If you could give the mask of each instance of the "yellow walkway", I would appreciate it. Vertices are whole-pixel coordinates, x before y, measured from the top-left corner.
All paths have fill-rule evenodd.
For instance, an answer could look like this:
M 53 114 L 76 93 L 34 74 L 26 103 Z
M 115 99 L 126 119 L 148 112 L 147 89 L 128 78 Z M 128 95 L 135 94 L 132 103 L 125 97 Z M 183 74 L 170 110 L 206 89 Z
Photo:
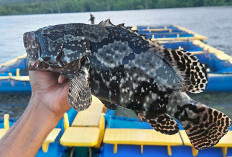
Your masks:
M 207 39 L 207 37 L 199 34 L 187 29 L 182 27 L 178 25 L 174 25 L 172 26 L 176 27 L 181 30 L 194 35 L 193 37 L 179 37 L 179 33 L 177 36 L 177 38 L 155 38 L 153 34 L 152 36 L 152 39 L 150 40 L 155 41 L 170 41 L 185 40 L 202 40 Z M 158 29 L 150 29 L 150 27 L 148 27 L 145 29 L 143 29 L 149 32 L 160 31 L 166 30 L 169 30 L 169 32 L 173 32 L 171 30 L 173 29 L 169 28 L 171 29 L 167 29 L 167 26 L 164 26 L 164 28 Z M 132 26 L 132 30 L 137 30 L 137 26 L 133 27 Z
M 65 131 L 60 140 L 61 145 L 72 147 L 90 147 L 88 148 L 95 147 L 100 148 L 101 143 L 104 135 L 105 123 L 104 114 L 105 108 L 104 104 L 100 103 L 102 102 L 94 96 L 92 96 L 92 102 L 91 106 L 87 109 L 78 113 L 73 122 L 71 126 L 72 127 L 69 127 L 67 118 L 65 118 L 65 126 L 67 126 Z
M 71 127 L 66 130 L 65 131 L 63 135 L 60 140 L 60 142 L 62 145 L 71 147 L 74 146 L 91 147 L 93 147 L 97 145 L 100 132 L 100 129 L 95 127 Z
M 9 129 L 10 125 L 9 124 L 9 114 L 4 114 L 4 128 L 2 129 L 0 129 L 0 139 L 4 136 Z
M 232 131 L 230 131 L 224 136 L 223 136 L 216 146 L 213 147 L 220 147 L 222 148 L 223 156 L 227 156 L 227 149 L 228 147 L 232 147 Z M 198 150 L 195 149 L 192 145 L 185 131 L 183 130 L 181 130 L 180 133 L 184 143 L 184 145 L 189 146 L 193 147 L 192 148 L 192 150 L 193 156 L 197 156 L 198 154 Z
M 100 118 L 103 112 L 105 112 L 105 107 L 103 103 L 98 99 L 94 96 L 92 96 L 92 103 L 89 108 L 85 110 L 78 113 L 74 120 L 72 124 L 72 127 L 80 127 L 78 126 L 85 127 L 97 127 L 99 126 Z
M 5 135 L 8 130 L 4 129 L 0 129 L 0 139 Z
M 100 146 L 104 135 L 105 123 L 104 115 L 101 115 L 99 125 L 98 127 L 68 127 L 65 131 L 60 140 L 60 143 L 65 146 L 73 147 L 76 146 L 91 147 L 95 147 L 99 148 Z
M 111 129 L 109 128 L 105 130 L 105 135 L 103 141 L 104 143 L 113 144 L 114 144 L 114 153 L 117 153 L 117 146 L 118 144 L 135 145 L 141 145 L 141 155 L 143 152 L 143 145 L 152 145 L 167 146 L 168 155 L 171 155 L 171 146 L 173 146 L 182 145 L 182 141 L 179 134 L 178 133 L 173 135 L 167 135 L 154 131 L 156 130 L 148 129 Z
M 48 150 L 49 144 L 55 142 L 55 140 L 59 134 L 61 130 L 60 128 L 56 128 L 52 130 L 49 134 L 45 140 L 42 145 L 42 148 L 43 152 L 47 152 Z
M 95 114 L 91 115 L 87 114 L 85 115 L 80 115 L 78 113 L 74 120 L 72 124 L 72 127 L 97 127 L 99 126 L 100 118 L 101 115 L 93 115 Z

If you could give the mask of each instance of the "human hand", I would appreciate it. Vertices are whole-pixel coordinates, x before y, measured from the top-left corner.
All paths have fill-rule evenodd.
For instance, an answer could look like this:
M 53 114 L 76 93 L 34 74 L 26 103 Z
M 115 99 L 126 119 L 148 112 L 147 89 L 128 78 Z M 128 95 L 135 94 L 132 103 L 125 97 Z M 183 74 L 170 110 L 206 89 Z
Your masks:
M 20 118 L 8 131 L 5 136 L 0 139 L 0 157 L 29 156 L 36 156 L 36 154 L 46 138 L 50 132 L 54 129 L 58 122 L 63 116 L 66 111 L 72 107 L 68 103 L 69 81 L 63 76 L 56 73 L 49 72 L 35 71 L 29 71 L 30 80 L 32 88 L 32 95 L 29 104 Z
M 36 102 L 39 101 L 44 105 L 44 107 L 51 111 L 53 113 L 63 115 L 67 110 L 71 108 L 71 107 L 68 102 L 68 92 L 70 83 L 68 82 L 66 77 L 57 73 L 50 72 L 36 71 L 29 71 L 30 80 L 32 89 L 32 101 Z

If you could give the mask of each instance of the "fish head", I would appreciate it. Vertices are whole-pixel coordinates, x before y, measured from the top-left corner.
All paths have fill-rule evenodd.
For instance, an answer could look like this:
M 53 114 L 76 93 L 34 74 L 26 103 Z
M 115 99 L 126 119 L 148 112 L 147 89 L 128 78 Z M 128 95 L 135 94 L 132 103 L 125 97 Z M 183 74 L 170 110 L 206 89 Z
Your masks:
M 90 53 L 90 47 L 89 43 L 87 39 L 78 35 L 74 25 L 68 24 L 64 25 L 58 25 L 45 27 L 41 28 L 36 31 L 26 32 L 23 37 L 24 43 L 25 48 L 27 53 L 28 63 L 29 70 L 35 70 L 52 71 L 62 73 L 69 71 L 78 71 L 81 67 L 83 60 L 85 60 Z

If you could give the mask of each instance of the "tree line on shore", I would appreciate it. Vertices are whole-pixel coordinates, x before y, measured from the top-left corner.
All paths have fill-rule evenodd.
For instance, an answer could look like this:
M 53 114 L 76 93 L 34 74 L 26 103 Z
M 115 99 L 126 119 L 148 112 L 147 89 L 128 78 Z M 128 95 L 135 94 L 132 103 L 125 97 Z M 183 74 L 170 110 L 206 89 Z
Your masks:
M 147 9 L 162 8 L 169 8 L 188 7 L 211 6 L 215 6 L 232 5 L 232 0 L 45 0 L 11 0 L 10 3 L 6 0 L 0 0 L 0 15 L 8 15 L 31 14 L 55 13 L 85 12 L 100 11 L 123 10 Z

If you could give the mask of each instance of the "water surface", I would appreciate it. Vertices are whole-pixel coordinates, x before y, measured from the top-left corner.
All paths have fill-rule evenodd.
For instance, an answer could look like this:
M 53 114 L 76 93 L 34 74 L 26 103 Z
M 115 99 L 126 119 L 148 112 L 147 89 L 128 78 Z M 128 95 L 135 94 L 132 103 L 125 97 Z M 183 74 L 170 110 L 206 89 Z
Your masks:
M 96 17 L 96 24 L 103 20 L 110 18 L 114 24 L 124 23 L 128 26 L 143 25 L 166 25 L 175 24 L 180 25 L 194 31 L 198 33 L 209 37 L 210 38 L 206 41 L 211 45 L 226 52 L 227 53 L 232 55 L 232 7 L 210 7 L 188 8 L 160 9 L 128 11 L 115 11 L 95 12 L 91 13 Z M 67 13 L 65 14 L 48 14 L 32 15 L 10 16 L 0 16 L 0 64 L 25 53 L 22 38 L 24 32 L 35 30 L 41 27 L 58 24 L 71 23 L 91 23 L 87 20 L 89 19 L 89 13 Z

